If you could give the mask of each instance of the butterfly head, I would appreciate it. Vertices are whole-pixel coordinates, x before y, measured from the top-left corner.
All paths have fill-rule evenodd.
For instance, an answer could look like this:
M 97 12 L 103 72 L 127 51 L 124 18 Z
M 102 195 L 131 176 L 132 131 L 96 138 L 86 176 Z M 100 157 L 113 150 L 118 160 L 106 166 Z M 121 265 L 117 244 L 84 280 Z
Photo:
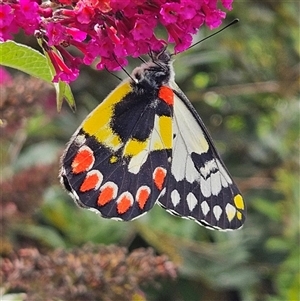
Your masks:
M 134 80 L 134 83 L 142 87 L 148 87 L 157 88 L 163 85 L 168 85 L 169 82 L 174 80 L 174 75 L 172 63 L 172 56 L 168 51 L 164 50 L 160 52 L 151 52 L 150 55 L 151 59 L 149 61 L 134 69 L 130 77 Z

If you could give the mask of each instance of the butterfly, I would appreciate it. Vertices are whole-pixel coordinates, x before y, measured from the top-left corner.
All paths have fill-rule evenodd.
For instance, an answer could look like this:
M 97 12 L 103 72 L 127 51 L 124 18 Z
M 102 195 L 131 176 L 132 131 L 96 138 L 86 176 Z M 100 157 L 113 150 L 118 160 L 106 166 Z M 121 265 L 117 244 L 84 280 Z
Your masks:
M 102 217 L 126 221 L 132 220 L 145 214 L 157 203 L 171 214 L 191 219 L 208 228 L 219 230 L 231 230 L 240 228 L 244 224 L 246 208 L 241 194 L 221 159 L 203 122 L 188 99 L 175 83 L 172 62 L 172 55 L 165 50 L 159 53 L 152 53 L 151 60 L 134 69 L 131 75 L 117 86 L 85 119 L 72 137 L 61 159 L 60 181 L 79 206 L 100 213 Z

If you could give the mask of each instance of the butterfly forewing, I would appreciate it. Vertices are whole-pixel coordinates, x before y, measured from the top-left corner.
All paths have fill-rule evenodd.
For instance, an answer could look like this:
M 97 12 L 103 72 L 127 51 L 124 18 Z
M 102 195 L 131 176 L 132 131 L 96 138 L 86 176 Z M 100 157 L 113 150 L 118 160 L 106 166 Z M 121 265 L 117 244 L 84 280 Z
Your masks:
M 163 189 L 166 175 L 170 173 L 170 166 L 172 135 L 171 134 L 173 109 L 171 105 L 160 99 L 158 91 L 154 93 L 144 88 L 140 88 L 137 95 L 136 87 L 128 82 L 121 85 L 88 116 L 72 139 L 62 159 L 61 177 L 64 185 L 78 204 L 83 207 L 98 211 L 104 217 L 125 220 L 131 220 L 150 210 Z M 169 133 L 166 137 L 162 133 L 162 128 Z

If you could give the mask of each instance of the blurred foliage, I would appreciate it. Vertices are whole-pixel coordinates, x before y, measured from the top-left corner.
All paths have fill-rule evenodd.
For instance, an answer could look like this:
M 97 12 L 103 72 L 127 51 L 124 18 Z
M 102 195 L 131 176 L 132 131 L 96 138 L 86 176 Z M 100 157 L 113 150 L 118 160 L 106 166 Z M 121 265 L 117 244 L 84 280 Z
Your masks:
M 72 86 L 78 108 L 75 115 L 66 105 L 60 114 L 56 113 L 55 101 L 45 86 L 31 82 L 36 80 L 17 75 L 13 72 L 15 89 L 1 89 L 0 116 L 6 123 L 1 130 L 1 230 L 2 277 L 8 259 L 12 266 L 21 260 L 19 251 L 35 248 L 50 258 L 55 254 L 72 254 L 72 250 L 81 247 L 84 253 L 86 243 L 101 244 L 117 244 L 132 251 L 140 247 L 152 247 L 160 254 L 165 254 L 180 268 L 176 282 L 165 279 L 159 287 L 150 285 L 142 290 L 145 294 L 133 295 L 127 300 L 222 301 L 280 301 L 300 299 L 299 244 L 300 221 L 299 216 L 299 142 L 300 71 L 299 24 L 300 6 L 298 1 L 252 1 L 234 2 L 234 9 L 226 16 L 229 21 L 236 17 L 240 19 L 239 24 L 177 56 L 175 64 L 177 82 L 193 103 L 209 129 L 218 149 L 244 195 L 248 209 L 248 217 L 242 230 L 227 233 L 210 231 L 191 221 L 180 219 L 170 215 L 158 207 L 153 208 L 148 214 L 134 222 L 122 223 L 101 218 L 91 212 L 77 208 L 66 193 L 60 187 L 57 177 L 59 166 L 58 159 L 66 143 L 84 118 L 118 83 L 117 79 L 104 72 L 100 73 L 88 68 L 83 71 L 78 81 Z M 6 295 L 5 300 L 26 300 L 24 289 L 3 277 L 2 282 Z M 208 35 L 209 31 L 201 31 L 196 41 Z M 91 294 L 97 295 L 97 289 L 88 286 Z M 69 300 L 69 295 L 59 295 L 60 300 Z M 57 300 L 53 290 L 53 298 L 48 295 L 49 300 Z M 57 251 L 58 247 L 69 251 Z

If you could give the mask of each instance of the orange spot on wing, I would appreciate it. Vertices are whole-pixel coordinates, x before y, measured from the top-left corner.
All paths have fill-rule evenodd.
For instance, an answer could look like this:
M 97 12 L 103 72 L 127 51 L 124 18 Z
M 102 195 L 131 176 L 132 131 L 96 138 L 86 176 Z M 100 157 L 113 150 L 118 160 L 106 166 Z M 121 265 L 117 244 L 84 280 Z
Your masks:
M 92 166 L 95 160 L 94 158 L 93 151 L 89 148 L 85 146 L 81 150 L 80 148 L 78 152 L 75 156 L 71 166 L 72 167 L 72 171 L 74 174 L 78 174 L 89 170 Z
M 141 210 L 142 209 L 145 207 L 145 206 L 149 198 L 150 194 L 150 188 L 146 186 L 143 186 L 138 189 L 138 190 L 136 198 L 138 204 Z
M 125 193 L 118 199 L 117 210 L 119 214 L 123 214 L 127 212 L 132 205 L 133 200 L 132 196 L 128 193 Z
M 99 171 L 92 171 L 88 173 L 81 186 L 80 187 L 80 191 L 83 192 L 93 189 L 97 189 L 101 183 L 102 180 L 101 175 Z
M 159 98 L 166 102 L 169 105 L 173 105 L 174 103 L 174 93 L 172 89 L 168 87 L 164 86 L 162 86 L 159 90 L 159 95 L 158 93 Z
M 98 197 L 97 202 L 98 206 L 103 206 L 110 202 L 111 200 L 115 198 L 115 188 L 111 186 L 106 186 L 106 187 L 102 189 Z
M 153 175 L 153 179 L 156 186 L 159 190 L 161 190 L 163 186 L 164 181 L 166 176 L 166 169 L 165 169 L 161 167 L 157 167 L 154 171 Z

